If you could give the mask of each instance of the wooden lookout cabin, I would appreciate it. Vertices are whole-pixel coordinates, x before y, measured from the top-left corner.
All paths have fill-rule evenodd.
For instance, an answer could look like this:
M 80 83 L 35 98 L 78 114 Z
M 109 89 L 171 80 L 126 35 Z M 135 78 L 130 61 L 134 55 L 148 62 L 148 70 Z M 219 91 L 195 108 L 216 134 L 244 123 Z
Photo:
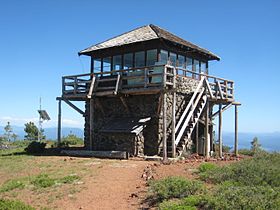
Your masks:
M 84 116 L 85 121 L 84 132 L 84 141 L 86 150 L 99 151 L 126 151 L 130 156 L 159 155 L 165 159 L 169 157 L 177 157 L 186 152 L 195 152 L 208 157 L 214 149 L 213 128 L 213 118 L 219 115 L 218 135 L 219 153 L 222 157 L 222 112 L 231 106 L 235 106 L 235 152 L 237 156 L 237 108 L 239 104 L 234 100 L 234 81 L 209 75 L 208 62 L 214 60 L 220 61 L 219 57 L 207 50 L 185 40 L 157 26 L 150 24 L 133 30 L 80 51 L 79 55 L 91 56 L 90 73 L 62 77 L 62 95 L 56 99 L 59 101 L 58 138 L 60 142 L 61 116 L 61 101 L 65 102 Z M 74 105 L 72 101 L 84 101 L 86 106 L 84 111 Z M 219 110 L 214 113 L 213 108 L 216 104 Z

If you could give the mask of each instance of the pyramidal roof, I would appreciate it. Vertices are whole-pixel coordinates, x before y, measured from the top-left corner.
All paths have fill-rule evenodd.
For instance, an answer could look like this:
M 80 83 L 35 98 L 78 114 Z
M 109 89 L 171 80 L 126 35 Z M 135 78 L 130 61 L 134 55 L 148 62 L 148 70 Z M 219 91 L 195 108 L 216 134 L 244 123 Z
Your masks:
M 100 43 L 94 45 L 83 50 L 79 52 L 79 56 L 83 54 L 88 55 L 92 52 L 112 47 L 116 47 L 135 43 L 140 42 L 147 41 L 155 39 L 163 39 L 183 46 L 189 48 L 189 50 L 193 50 L 201 53 L 206 54 L 212 58 L 210 59 L 220 60 L 219 56 L 216 55 L 209 51 L 183 39 L 159 27 L 152 24 L 148 24 L 150 25 L 143 26 L 117 36 Z

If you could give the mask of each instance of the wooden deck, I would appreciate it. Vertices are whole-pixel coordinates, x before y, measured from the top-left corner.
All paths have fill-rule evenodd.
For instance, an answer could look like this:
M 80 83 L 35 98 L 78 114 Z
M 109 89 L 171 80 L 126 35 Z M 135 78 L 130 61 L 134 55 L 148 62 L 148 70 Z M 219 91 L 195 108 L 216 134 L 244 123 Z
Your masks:
M 102 72 L 76 75 L 66 76 L 62 77 L 62 99 L 84 101 L 96 96 L 115 96 L 119 94 L 141 95 L 148 94 L 155 94 L 160 92 L 165 89 L 169 89 L 176 88 L 175 81 L 177 77 L 185 77 L 200 81 L 203 76 L 206 78 L 204 85 L 207 92 L 207 96 L 210 101 L 221 103 L 234 102 L 234 83 L 233 81 L 192 71 L 186 69 L 165 65 L 156 65 L 158 66 L 153 66 L 120 70 L 116 70 L 108 72 Z

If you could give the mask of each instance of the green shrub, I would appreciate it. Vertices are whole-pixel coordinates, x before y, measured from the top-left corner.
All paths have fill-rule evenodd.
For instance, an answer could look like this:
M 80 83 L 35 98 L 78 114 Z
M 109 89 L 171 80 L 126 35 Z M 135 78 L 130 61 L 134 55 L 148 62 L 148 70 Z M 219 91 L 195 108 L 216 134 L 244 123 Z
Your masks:
M 202 173 L 207 172 L 207 171 L 216 169 L 218 166 L 212 163 L 204 163 L 200 164 L 200 165 L 198 169 L 200 173 Z
M 166 200 L 161 203 L 160 202 L 159 209 L 162 210 L 193 210 L 197 209 L 197 206 L 199 206 L 201 198 L 201 195 L 193 195 L 189 196 L 180 200 Z
M 10 190 L 19 189 L 17 188 L 21 189 L 24 188 L 25 184 L 20 181 L 14 180 L 10 180 L 6 182 L 0 187 L 0 193 L 3 192 L 12 191 Z
M 261 152 L 256 154 L 253 158 L 243 160 L 239 162 L 232 164 L 228 166 L 218 167 L 214 170 L 209 170 L 205 172 L 200 174 L 200 177 L 204 180 L 209 181 L 213 183 L 221 183 L 225 181 L 230 181 L 238 183 L 245 186 L 263 186 L 280 187 L 280 153 L 269 153 Z
M 159 210 L 195 210 L 198 209 L 194 206 L 191 206 L 185 205 L 180 202 L 176 201 L 172 201 L 173 200 L 169 201 L 163 201 L 159 206 Z
M 80 177 L 76 175 L 69 175 L 67 176 L 66 176 L 61 179 L 60 180 L 61 183 L 68 184 L 73 183 L 75 181 L 80 179 Z
M 0 199 L 0 209 L 3 210 L 34 210 L 36 209 L 32 207 L 23 203 L 24 202 L 13 200 L 8 200 Z
M 27 147 L 28 145 L 29 143 L 30 145 L 30 141 L 18 140 L 11 142 L 11 145 L 17 147 Z
M 68 136 L 62 138 L 62 142 L 65 142 L 65 144 L 72 145 L 79 145 L 83 144 L 83 139 L 78 137 L 77 136 L 73 134 L 71 134 L 67 135 Z
M 50 187 L 54 185 L 55 185 L 55 180 L 51 178 L 46 174 L 41 174 L 37 176 L 30 182 L 36 187 L 39 188 L 43 188 Z
M 25 149 L 25 151 L 29 154 L 35 154 L 44 152 L 46 145 L 47 144 L 43 142 L 33 141 L 31 142 L 30 142 L 28 146 Z
M 198 207 L 202 209 L 218 209 L 216 210 L 230 209 L 279 209 L 280 203 L 280 196 L 279 189 L 274 189 L 270 187 L 259 186 L 255 187 L 251 186 L 237 186 L 239 187 L 233 186 L 230 187 L 226 186 L 219 186 L 215 193 L 211 195 L 210 194 L 201 196 L 200 201 Z
M 254 154 L 252 150 L 248 149 L 240 149 L 238 152 L 239 154 L 244 155 L 253 156 L 253 154 Z
M 152 195 L 156 200 L 160 200 L 175 198 L 181 198 L 185 197 L 199 193 L 203 190 L 202 185 L 202 183 L 197 181 L 190 181 L 182 177 L 169 177 L 164 179 L 150 182 L 150 190 L 152 194 Z

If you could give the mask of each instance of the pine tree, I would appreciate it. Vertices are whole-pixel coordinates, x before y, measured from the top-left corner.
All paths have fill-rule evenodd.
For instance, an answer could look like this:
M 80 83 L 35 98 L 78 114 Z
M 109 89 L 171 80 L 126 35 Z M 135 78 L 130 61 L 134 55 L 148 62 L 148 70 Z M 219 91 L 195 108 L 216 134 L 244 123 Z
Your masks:
M 5 135 L 8 141 L 12 140 L 11 139 L 10 140 L 12 132 L 12 128 L 9 121 L 8 123 L 7 121 L 7 124 L 4 128 L 5 132 L 4 136 Z

